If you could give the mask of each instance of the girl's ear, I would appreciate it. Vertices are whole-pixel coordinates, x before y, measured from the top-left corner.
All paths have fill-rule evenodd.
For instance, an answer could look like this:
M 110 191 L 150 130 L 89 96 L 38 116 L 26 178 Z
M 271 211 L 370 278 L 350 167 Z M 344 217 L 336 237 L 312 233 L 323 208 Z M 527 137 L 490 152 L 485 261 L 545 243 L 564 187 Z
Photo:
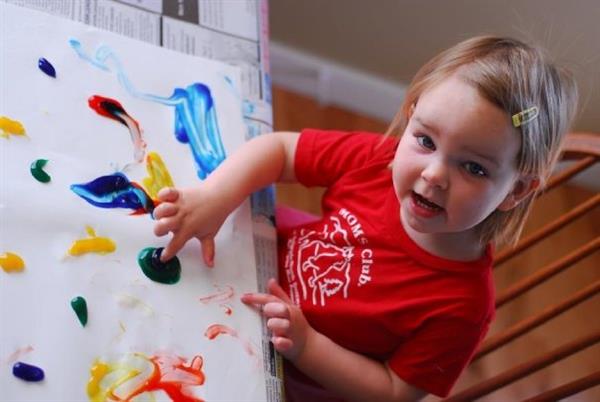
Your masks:
M 540 184 L 540 180 L 538 176 L 534 175 L 523 175 L 517 179 L 512 190 L 507 195 L 498 207 L 497 209 L 504 212 L 511 210 L 538 188 Z

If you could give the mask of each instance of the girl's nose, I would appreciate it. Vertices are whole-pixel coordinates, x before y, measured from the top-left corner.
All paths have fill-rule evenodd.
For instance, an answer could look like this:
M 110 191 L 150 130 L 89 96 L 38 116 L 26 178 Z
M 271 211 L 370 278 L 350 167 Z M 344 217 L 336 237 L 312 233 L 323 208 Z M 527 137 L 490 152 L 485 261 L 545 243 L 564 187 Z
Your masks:
M 441 189 L 446 190 L 448 186 L 448 172 L 446 166 L 442 162 L 438 161 L 432 161 L 422 170 L 421 177 L 430 185 Z

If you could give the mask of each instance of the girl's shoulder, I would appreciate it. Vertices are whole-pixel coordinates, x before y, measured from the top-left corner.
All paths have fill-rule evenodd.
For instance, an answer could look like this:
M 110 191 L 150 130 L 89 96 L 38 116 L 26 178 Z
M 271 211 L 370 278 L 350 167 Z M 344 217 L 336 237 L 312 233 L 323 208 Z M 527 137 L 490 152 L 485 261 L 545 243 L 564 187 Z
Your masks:
M 399 137 L 368 131 L 357 131 L 327 130 L 308 128 L 301 131 L 301 143 L 311 148 L 320 149 L 325 149 L 329 146 L 334 146 L 337 152 L 351 154 L 355 156 L 361 156 L 369 158 L 393 158 L 396 147 L 399 141 Z

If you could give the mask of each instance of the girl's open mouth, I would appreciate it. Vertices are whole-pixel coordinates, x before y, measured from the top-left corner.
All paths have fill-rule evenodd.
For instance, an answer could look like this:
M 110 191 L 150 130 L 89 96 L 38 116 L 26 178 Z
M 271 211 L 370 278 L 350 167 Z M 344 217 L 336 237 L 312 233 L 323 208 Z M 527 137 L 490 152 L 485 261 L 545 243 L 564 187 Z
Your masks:
M 428 200 L 422 196 L 417 193 L 413 191 L 411 195 L 411 203 L 413 207 L 414 212 L 418 215 L 424 217 L 431 217 L 440 213 L 445 209 L 438 205 Z

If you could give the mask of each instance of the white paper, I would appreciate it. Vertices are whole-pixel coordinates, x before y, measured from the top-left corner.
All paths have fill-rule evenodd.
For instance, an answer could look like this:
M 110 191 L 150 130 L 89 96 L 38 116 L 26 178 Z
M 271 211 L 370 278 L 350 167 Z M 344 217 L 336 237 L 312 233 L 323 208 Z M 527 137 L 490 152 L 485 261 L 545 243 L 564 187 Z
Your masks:
M 178 255 L 182 265 L 181 281 L 173 285 L 158 284 L 145 277 L 137 263 L 137 253 L 146 246 L 165 246 L 167 238 L 154 238 L 150 215 L 130 216 L 130 210 L 97 208 L 71 192 L 69 185 L 86 182 L 122 169 L 130 180 L 140 183 L 146 175 L 145 164 L 133 164 L 133 148 L 128 128 L 91 110 L 86 102 L 92 94 L 115 98 L 141 126 L 148 151 L 159 152 L 178 187 L 199 182 L 189 145 L 176 142 L 173 132 L 174 108 L 135 97 L 120 84 L 114 71 L 104 71 L 81 59 L 69 45 L 70 38 L 79 40 L 88 53 L 105 44 L 115 52 L 137 91 L 168 97 L 175 88 L 201 81 L 211 89 L 223 144 L 228 155 L 243 142 L 246 129 L 242 117 L 239 69 L 222 63 L 183 55 L 53 16 L 0 2 L 1 27 L 0 72 L 0 114 L 23 123 L 27 137 L 0 138 L 0 254 L 9 250 L 25 259 L 25 271 L 9 274 L 0 270 L 0 399 L 8 401 L 87 400 L 86 387 L 94 361 L 137 363 L 134 353 L 152 356 L 159 354 L 185 357 L 188 364 L 195 355 L 203 358 L 204 385 L 188 388 L 196 398 L 211 401 L 252 401 L 267 400 L 263 367 L 262 325 L 258 314 L 238 301 L 241 294 L 258 289 L 249 206 L 247 202 L 228 219 L 217 238 L 216 268 L 210 269 L 202 264 L 198 242 L 190 242 Z M 85 226 L 90 225 L 97 235 L 111 238 L 118 244 L 115 253 L 66 256 L 72 241 L 86 237 Z M 41 383 L 27 383 L 11 375 L 11 366 L 17 360 L 40 366 L 47 376 Z M 68 302 L 75 296 L 86 297 L 89 314 L 88 324 L 82 328 Z M 53 179 L 47 185 L 34 180 L 29 171 L 29 164 L 40 157 L 48 160 L 45 170 Z M 204 333 L 214 323 L 223 324 L 237 331 L 237 336 L 221 335 L 210 341 Z M 56 68 L 57 78 L 48 77 L 36 67 L 39 56 L 48 59 Z M 201 298 L 230 288 L 234 294 L 225 300 L 203 303 Z M 169 400 L 165 393 L 154 392 L 155 400 Z M 226 315 L 224 304 L 232 308 L 232 315 Z M 152 400 L 147 394 L 136 400 Z
M 222 61 L 241 67 L 242 77 L 242 93 L 245 98 L 252 99 L 260 99 L 260 73 L 258 59 L 258 43 L 256 42 L 212 30 L 184 21 L 168 17 L 163 17 L 163 47 L 189 54 Z

